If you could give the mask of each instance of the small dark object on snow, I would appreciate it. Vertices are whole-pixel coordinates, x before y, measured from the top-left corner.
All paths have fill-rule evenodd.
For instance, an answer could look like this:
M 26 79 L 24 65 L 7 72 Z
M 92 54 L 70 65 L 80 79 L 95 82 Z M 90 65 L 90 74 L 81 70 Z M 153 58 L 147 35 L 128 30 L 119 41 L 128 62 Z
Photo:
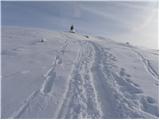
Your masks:
M 47 39 L 43 38 L 39 41 L 41 42 L 45 42 L 46 40 Z
M 85 35 L 86 38 L 89 38 L 89 36 Z
M 72 26 L 71 24 L 70 31 L 71 33 L 75 33 L 74 28 L 73 24 Z
M 127 45 L 130 45 L 129 42 L 126 42 Z
M 44 42 L 44 40 L 42 38 L 40 42 Z
M 73 24 L 72 26 L 71 24 L 70 30 L 72 31 L 74 28 Z

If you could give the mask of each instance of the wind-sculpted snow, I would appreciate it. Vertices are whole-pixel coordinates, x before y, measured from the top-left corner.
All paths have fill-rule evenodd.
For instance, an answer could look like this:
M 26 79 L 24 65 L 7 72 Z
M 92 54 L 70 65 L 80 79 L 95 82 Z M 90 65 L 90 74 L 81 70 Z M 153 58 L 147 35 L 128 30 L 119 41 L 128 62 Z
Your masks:
M 2 118 L 68 118 L 73 119 L 88 118 L 92 119 L 97 118 L 159 118 L 158 97 L 158 82 L 159 76 L 158 72 L 155 68 L 158 59 L 152 60 L 152 61 L 145 55 L 143 53 L 148 54 L 148 52 L 141 51 L 137 48 L 130 45 L 122 44 L 100 37 L 94 37 L 86 35 L 82 35 L 75 33 L 58 33 L 44 30 L 20 28 L 14 28 L 7 27 L 2 29 Z M 153 57 L 158 58 L 154 51 Z M 45 41 L 41 42 L 42 37 Z M 15 43 L 10 42 L 15 40 Z

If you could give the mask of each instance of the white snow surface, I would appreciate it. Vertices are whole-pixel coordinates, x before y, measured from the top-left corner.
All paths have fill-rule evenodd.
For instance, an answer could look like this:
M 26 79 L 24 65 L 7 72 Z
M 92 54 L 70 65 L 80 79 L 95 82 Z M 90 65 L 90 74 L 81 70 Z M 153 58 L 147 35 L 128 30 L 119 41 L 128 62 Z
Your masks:
M 106 38 L 82 35 L 77 33 L 61 32 L 55 32 L 41 29 L 17 27 L 2 27 L 2 94 L 2 118 L 158 118 L 159 116 L 158 90 L 159 86 L 158 57 L 158 50 L 151 50 L 143 48 L 139 48 L 128 44 L 118 43 Z M 41 42 L 42 38 L 46 41 Z

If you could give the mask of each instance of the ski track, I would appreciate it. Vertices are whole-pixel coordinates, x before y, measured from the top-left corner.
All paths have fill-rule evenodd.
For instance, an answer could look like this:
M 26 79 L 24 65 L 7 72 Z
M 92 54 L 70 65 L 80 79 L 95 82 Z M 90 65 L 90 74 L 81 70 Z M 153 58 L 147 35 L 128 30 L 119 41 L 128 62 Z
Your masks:
M 146 70 L 157 82 L 159 79 L 159 75 L 158 74 L 154 69 L 151 64 L 149 60 L 147 59 L 140 53 L 133 48 L 132 49 L 140 58 L 143 63 Z
M 91 44 L 90 45 L 89 42 L 80 41 L 81 49 L 80 51 L 77 59 L 72 72 L 69 86 L 68 91 L 66 95 L 65 99 L 61 108 L 59 112 L 58 118 L 70 118 L 74 119 L 79 118 L 100 118 L 102 117 L 102 113 L 99 102 L 98 103 L 97 94 L 95 88 L 91 71 L 91 67 L 93 63 L 93 54 Z
M 110 52 L 108 48 L 104 48 L 97 43 L 89 41 L 83 40 L 79 41 L 80 49 L 77 56 L 76 60 L 72 68 L 71 74 L 69 76 L 69 83 L 67 87 L 66 92 L 62 101 L 62 103 L 59 103 L 59 107 L 56 114 L 55 113 L 56 118 L 68 118 L 72 119 L 81 118 L 126 118 L 156 118 L 159 116 L 158 109 L 157 105 L 154 99 L 148 96 L 140 95 L 144 92 L 139 88 L 139 86 L 131 81 L 129 76 L 123 68 L 121 68 L 121 71 L 112 72 L 118 67 L 113 63 L 116 61 L 116 57 Z M 17 111 L 16 110 L 10 118 L 21 118 L 25 110 L 30 107 L 30 102 L 38 95 L 44 98 L 48 101 L 39 106 L 39 109 L 43 109 L 46 105 L 44 104 L 50 104 L 48 99 L 54 99 L 50 95 L 51 90 L 54 83 L 54 79 L 56 78 L 56 69 L 59 65 L 63 63 L 63 56 L 67 48 L 71 41 L 68 40 L 69 38 L 64 42 L 64 44 L 60 50 L 57 54 L 48 72 L 44 75 L 45 79 L 44 82 L 39 90 L 33 92 L 24 102 Z M 158 75 L 152 67 L 149 61 L 143 56 L 139 52 L 134 51 L 140 56 L 145 66 L 149 72 L 154 78 L 158 79 Z M 41 104 L 40 102 L 36 104 Z
M 53 61 L 51 66 L 49 70 L 48 70 L 46 74 L 44 74 L 45 79 L 40 90 L 33 91 L 33 92 L 24 102 L 19 108 L 19 109 L 12 114 L 10 118 L 14 119 L 15 118 L 21 118 L 21 117 L 26 110 L 29 109 L 30 105 L 29 105 L 32 101 L 32 100 L 38 96 L 43 96 L 44 98 L 46 97 L 48 99 L 52 99 L 52 95 L 51 97 L 50 92 L 51 92 L 54 80 L 56 77 L 56 67 L 59 67 L 60 64 L 62 64 L 63 55 L 65 54 L 67 47 L 70 43 L 70 40 L 66 39 L 63 46 L 61 47 L 60 51 L 58 51 L 54 61 Z M 41 107 L 40 109 L 42 109 Z
M 23 113 L 27 108 L 29 106 L 29 102 L 37 95 L 39 91 L 34 91 L 24 102 L 20 107 L 18 110 L 19 111 L 14 112 L 13 115 L 8 119 L 16 119 L 20 117 L 22 115 L 20 114 L 24 114 Z

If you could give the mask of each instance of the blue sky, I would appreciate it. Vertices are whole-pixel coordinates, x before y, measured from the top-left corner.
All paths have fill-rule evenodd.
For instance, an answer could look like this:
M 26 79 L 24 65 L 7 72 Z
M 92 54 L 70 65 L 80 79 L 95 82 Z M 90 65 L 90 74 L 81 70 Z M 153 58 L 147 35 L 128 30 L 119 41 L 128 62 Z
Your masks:
M 2 2 L 2 25 L 21 26 L 32 27 L 36 27 L 54 30 L 57 31 L 68 31 L 70 24 L 74 24 L 77 32 L 88 34 L 91 34 L 97 36 L 104 36 L 115 40 L 124 42 L 128 41 L 136 45 L 148 47 L 158 49 L 158 0 L 150 2 L 123 2 L 125 1 L 113 2 L 110 1 L 106 2 L 82 2 L 74 1 L 68 2 L 42 1 L 37 2 L 33 1 L 24 2 L 26 1 L 16 2 Z

